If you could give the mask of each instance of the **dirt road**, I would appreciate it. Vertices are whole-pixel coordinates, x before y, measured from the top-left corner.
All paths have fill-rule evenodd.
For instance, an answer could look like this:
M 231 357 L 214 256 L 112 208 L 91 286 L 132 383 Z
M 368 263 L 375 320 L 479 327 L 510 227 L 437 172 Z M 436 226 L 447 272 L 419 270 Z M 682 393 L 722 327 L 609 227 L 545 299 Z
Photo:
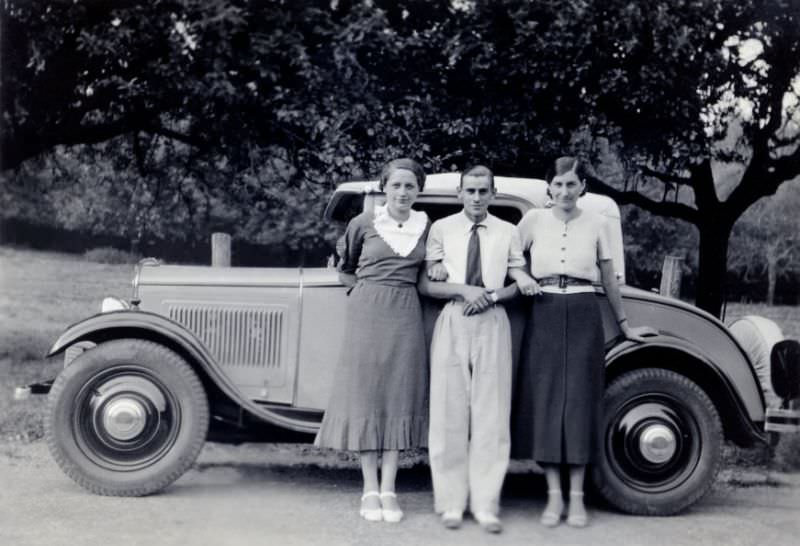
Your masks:
M 248 445 L 233 447 L 208 444 L 194 468 L 161 494 L 143 498 L 125 499 L 94 496 L 84 491 L 63 475 L 50 458 L 43 441 L 30 444 L 0 443 L 0 546 L 101 544 L 162 546 L 227 545 L 385 545 L 420 546 L 429 544 L 582 545 L 602 546 L 649 545 L 689 546 L 712 545 L 739 546 L 751 545 L 782 546 L 800 542 L 800 474 L 776 474 L 763 471 L 725 471 L 712 493 L 685 515 L 668 518 L 646 518 L 623 515 L 597 505 L 591 505 L 592 520 L 589 529 L 544 528 L 536 521 L 546 498 L 544 482 L 539 475 L 510 474 L 503 497 L 505 532 L 499 536 L 488 536 L 471 520 L 459 531 L 446 531 L 433 514 L 428 471 L 424 465 L 402 470 L 397 485 L 408 517 L 399 525 L 367 523 L 357 517 L 359 478 L 357 468 L 351 461 L 322 458 L 312 450 L 275 446 Z

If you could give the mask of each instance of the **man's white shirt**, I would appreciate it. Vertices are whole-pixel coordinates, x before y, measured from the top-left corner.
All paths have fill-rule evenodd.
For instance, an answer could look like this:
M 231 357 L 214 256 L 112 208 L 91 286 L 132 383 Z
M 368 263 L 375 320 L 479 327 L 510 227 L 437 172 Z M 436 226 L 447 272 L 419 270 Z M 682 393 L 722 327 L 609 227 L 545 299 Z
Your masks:
M 481 272 L 484 286 L 489 289 L 503 288 L 508 269 L 514 267 L 525 267 L 526 263 L 523 253 L 519 235 L 516 226 L 489 214 L 478 224 L 485 226 L 477 229 L 480 244 L 481 258 Z M 426 246 L 426 261 L 441 261 L 448 272 L 447 282 L 458 284 L 465 284 L 468 247 L 473 221 L 462 211 L 456 214 L 438 220 L 431 225 Z

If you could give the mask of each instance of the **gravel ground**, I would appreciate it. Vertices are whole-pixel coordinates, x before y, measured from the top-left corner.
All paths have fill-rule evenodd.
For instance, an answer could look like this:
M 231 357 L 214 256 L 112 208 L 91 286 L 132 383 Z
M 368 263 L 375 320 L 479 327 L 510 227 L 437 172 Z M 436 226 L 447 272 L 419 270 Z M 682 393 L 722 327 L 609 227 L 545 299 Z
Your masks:
M 800 474 L 784 474 L 763 470 L 725 469 L 713 491 L 684 515 L 666 518 L 635 517 L 617 513 L 595 502 L 590 505 L 592 520 L 588 529 L 578 530 L 562 526 L 552 530 L 543 527 L 536 521 L 546 499 L 544 480 L 538 475 L 513 472 L 507 480 L 503 500 L 504 534 L 490 537 L 470 520 L 458 531 L 445 530 L 433 514 L 428 467 L 417 463 L 400 471 L 398 488 L 407 517 L 400 525 L 367 523 L 357 516 L 360 481 L 357 466 L 351 458 L 326 456 L 307 446 L 246 444 L 236 447 L 208 443 L 194 468 L 161 494 L 133 499 L 102 497 L 85 492 L 60 472 L 41 441 L 30 443 L 0 442 L 0 544 L 13 546 L 95 544 L 166 546 L 280 544 L 284 546 L 313 544 L 344 545 L 508 544 L 601 545 L 714 545 L 739 546 L 760 544 L 774 546 L 794 544 L 800 531 Z

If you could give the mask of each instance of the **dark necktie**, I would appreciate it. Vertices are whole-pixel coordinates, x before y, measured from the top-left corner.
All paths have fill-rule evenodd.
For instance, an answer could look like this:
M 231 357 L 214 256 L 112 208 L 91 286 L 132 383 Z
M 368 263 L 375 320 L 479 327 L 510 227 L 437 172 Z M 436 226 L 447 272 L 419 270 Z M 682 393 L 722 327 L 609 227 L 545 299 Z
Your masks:
M 481 268 L 481 259 L 480 242 L 478 232 L 478 228 L 485 228 L 485 225 L 474 223 L 471 228 L 471 233 L 468 245 L 466 276 L 466 284 L 470 285 L 483 287 Z

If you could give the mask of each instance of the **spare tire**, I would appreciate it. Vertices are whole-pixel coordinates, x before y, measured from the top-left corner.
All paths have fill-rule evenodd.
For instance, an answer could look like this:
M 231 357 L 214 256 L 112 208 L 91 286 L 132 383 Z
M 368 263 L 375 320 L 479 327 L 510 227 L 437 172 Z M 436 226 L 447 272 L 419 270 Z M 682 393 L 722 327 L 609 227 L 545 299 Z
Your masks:
M 748 355 L 758 377 L 767 407 L 780 407 L 780 400 L 774 390 L 771 379 L 770 358 L 773 346 L 784 339 L 781 329 L 774 321 L 756 315 L 749 315 L 730 323 L 729 330 Z

